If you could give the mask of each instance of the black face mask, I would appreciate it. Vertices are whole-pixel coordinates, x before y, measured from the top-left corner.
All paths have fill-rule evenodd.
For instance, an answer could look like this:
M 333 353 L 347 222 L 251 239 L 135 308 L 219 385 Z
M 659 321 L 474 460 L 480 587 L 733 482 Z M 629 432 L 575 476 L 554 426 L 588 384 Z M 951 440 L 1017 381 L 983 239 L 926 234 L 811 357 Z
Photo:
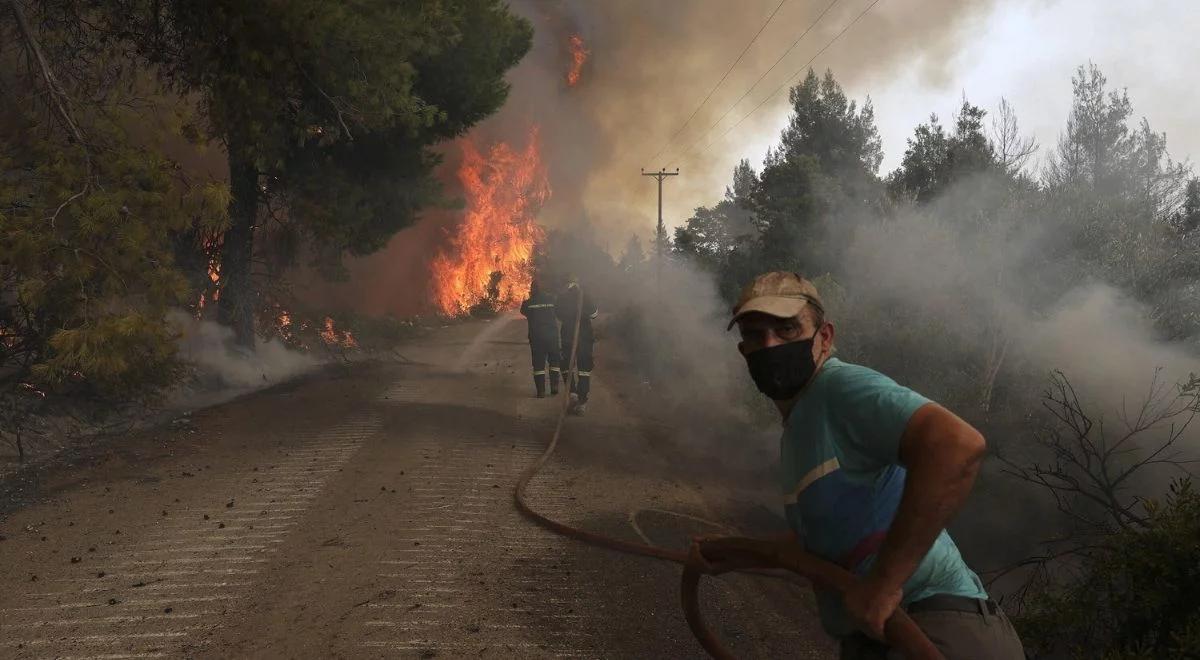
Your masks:
M 816 365 L 812 352 L 815 337 L 805 340 L 797 341 L 757 350 L 745 356 L 751 377 L 760 391 L 773 400 L 788 400 L 796 396 L 813 375 L 816 370 Z

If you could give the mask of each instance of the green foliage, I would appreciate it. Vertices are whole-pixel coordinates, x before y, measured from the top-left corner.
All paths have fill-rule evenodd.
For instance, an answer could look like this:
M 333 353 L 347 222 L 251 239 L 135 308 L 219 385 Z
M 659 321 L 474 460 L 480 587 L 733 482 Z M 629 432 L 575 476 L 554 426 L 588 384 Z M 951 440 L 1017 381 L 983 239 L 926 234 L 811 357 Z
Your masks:
M 699 207 L 683 226 L 677 227 L 674 233 L 674 251 L 689 257 L 710 271 L 716 271 L 721 268 L 735 249 L 747 243 L 755 232 L 754 215 L 750 208 L 752 194 L 759 183 L 757 175 L 750 166 L 749 161 L 743 159 L 734 170 L 732 187 L 726 189 L 725 198 L 713 207 Z
M 127 398 L 152 391 L 170 382 L 178 369 L 172 335 L 165 322 L 166 310 L 184 304 L 191 296 L 185 279 L 175 265 L 174 236 L 196 225 L 219 227 L 226 219 L 218 184 L 188 181 L 162 152 L 189 107 L 161 91 L 145 75 L 113 67 L 113 59 L 102 54 L 71 78 L 67 93 L 84 95 L 89 81 L 102 77 L 110 86 L 74 108 L 73 120 L 87 140 L 83 144 L 51 122 L 37 101 L 0 106 L 0 276 L 4 291 L 0 296 L 0 380 L 7 389 L 29 379 L 42 388 L 77 390 L 103 397 Z M 14 73 L 15 52 L 0 54 L 0 86 L 29 94 L 38 89 L 38 80 Z M 50 49 L 54 47 L 56 34 L 47 34 Z
M 790 90 L 789 97 L 794 112 L 781 136 L 779 157 L 786 162 L 804 155 L 815 159 L 818 168 L 836 179 L 842 185 L 852 189 L 864 183 L 871 183 L 882 160 L 882 143 L 875 125 L 873 108 L 869 100 L 860 109 L 855 101 L 849 101 L 829 70 L 821 79 L 810 69 L 804 81 Z
M 1191 177 L 1190 167 L 1169 158 L 1164 135 L 1154 132 L 1146 120 L 1132 126 L 1133 109 L 1126 91 L 1109 91 L 1107 80 L 1094 64 L 1079 68 L 1073 80 L 1074 98 L 1069 122 L 1044 177 L 1045 204 L 1041 214 L 1062 240 L 1046 246 L 1045 261 L 1065 264 L 1059 284 L 1066 289 L 1088 279 L 1111 283 L 1150 305 L 1161 329 L 1174 340 L 1200 332 L 1200 306 L 1195 301 L 1193 283 L 1200 272 L 1193 257 L 1196 238 L 1177 220 L 1187 207 L 1187 184 Z
M 1189 479 L 1174 481 L 1163 500 L 1147 500 L 1144 507 L 1146 527 L 1122 530 L 1081 555 L 1071 566 L 1068 579 L 1056 581 L 1032 600 L 1024 614 L 1017 621 L 1027 645 L 1045 652 L 1066 652 L 1077 658 L 1106 658 L 1128 660 L 1146 658 L 1183 660 L 1200 656 L 1200 496 Z
M 953 133 L 948 135 L 934 114 L 928 123 L 917 127 L 913 137 L 908 139 L 908 145 L 900 168 L 888 177 L 889 191 L 897 198 L 909 197 L 920 203 L 927 203 L 944 193 L 951 184 L 958 182 L 971 175 L 1001 168 L 995 148 L 985 132 L 983 122 L 986 111 L 964 100 L 956 118 Z
M 422 207 L 442 200 L 433 172 L 436 142 L 461 135 L 506 100 L 505 74 L 530 48 L 532 28 L 498 0 L 210 3 L 147 0 L 40 0 L 13 4 L 13 11 L 27 11 L 34 34 L 19 30 L 8 5 L 0 11 L 0 405 L 39 388 L 121 399 L 143 395 L 169 384 L 180 374 L 167 312 L 214 293 L 209 271 L 211 252 L 220 252 L 221 305 L 238 303 L 242 320 L 274 315 L 270 302 L 255 292 L 282 290 L 276 281 L 301 252 L 335 272 L 344 253 L 368 254 L 413 219 Z M 198 176 L 195 169 L 215 170 L 211 156 L 227 161 L 230 181 Z M 224 152 L 211 153 L 200 169 L 210 139 Z M 44 70 L 33 55 L 35 45 L 45 54 Z M 268 265 L 251 275 L 251 260 Z
M 754 171 L 747 160 L 739 163 L 724 199 L 715 206 L 698 208 L 690 219 L 675 232 L 676 252 L 718 274 L 718 288 L 724 297 L 732 299 L 748 279 L 765 270 L 780 269 L 812 274 L 835 272 L 842 266 L 838 257 L 858 222 L 869 218 L 880 203 L 882 189 L 876 173 L 883 155 L 870 101 L 861 106 L 847 98 L 830 71 L 820 78 L 810 69 L 805 80 L 790 91 L 793 112 L 776 148 L 769 151 L 760 174 Z
M 776 149 L 769 152 L 749 203 L 759 230 L 757 249 L 763 269 L 781 269 L 813 274 L 836 272 L 841 265 L 835 255 L 844 248 L 856 222 L 865 218 L 879 201 L 881 189 L 876 172 L 882 158 L 881 142 L 874 121 L 873 108 L 868 100 L 861 108 L 847 98 L 830 71 L 821 79 L 811 69 L 804 81 L 790 91 L 793 113 Z
M 993 116 L 964 98 L 948 128 L 934 118 L 916 128 L 899 168 L 882 181 L 875 175 L 881 152 L 869 102 L 858 111 L 829 73 L 820 79 L 812 73 L 792 91 L 793 113 L 778 145 L 769 151 L 760 174 L 750 176 L 749 192 L 698 209 L 676 232 L 676 252 L 716 274 L 721 294 L 730 301 L 746 281 L 764 270 L 786 269 L 814 276 L 828 273 L 851 290 L 841 316 L 843 349 L 960 408 L 990 415 L 1001 397 L 1013 415 L 1031 400 L 1018 384 L 1017 370 L 1032 367 L 1012 359 L 1013 338 L 1005 325 L 1014 309 L 1036 313 L 1058 304 L 1064 294 L 1086 282 L 1106 282 L 1153 306 L 1156 324 L 1172 339 L 1195 337 L 1200 333 L 1200 262 L 1194 258 L 1200 233 L 1189 229 L 1200 205 L 1200 183 L 1188 198 L 1188 168 L 1170 160 L 1162 137 L 1143 123 L 1131 126 L 1132 107 L 1125 93 L 1110 92 L 1096 67 L 1082 67 L 1074 80 L 1074 105 L 1068 127 L 1041 182 L 1021 169 L 1037 146 L 1021 135 L 1012 109 L 1003 101 Z M 744 218 L 752 228 L 741 238 Z
M 140 392 L 164 387 L 173 383 L 181 371 L 175 355 L 174 334 L 159 318 L 136 310 L 123 315 L 107 314 L 74 327 L 55 332 L 50 341 L 50 357 L 32 368 L 38 380 L 59 389 L 77 378 L 85 381 L 97 391 L 116 396 L 127 397 Z
M 414 3 L 368 0 L 351 4 L 318 0 L 249 3 L 226 0 L 198 4 L 186 1 L 96 0 L 104 10 L 107 30 L 136 47 L 174 87 L 201 97 L 209 134 L 226 145 L 234 193 L 230 206 L 231 228 L 222 244 L 222 318 L 234 323 L 240 340 L 247 342 L 256 295 L 249 265 L 256 253 L 277 252 L 271 261 L 279 267 L 290 265 L 304 244 L 325 273 L 336 272 L 343 253 L 366 254 L 381 248 L 392 234 L 411 223 L 421 208 L 439 200 L 439 186 L 431 175 L 438 160 L 429 146 L 460 134 L 499 107 L 509 91 L 503 76 L 531 47 L 531 27 L 498 0 L 442 0 Z M 264 210 L 275 226 L 276 242 L 255 245 L 255 229 Z

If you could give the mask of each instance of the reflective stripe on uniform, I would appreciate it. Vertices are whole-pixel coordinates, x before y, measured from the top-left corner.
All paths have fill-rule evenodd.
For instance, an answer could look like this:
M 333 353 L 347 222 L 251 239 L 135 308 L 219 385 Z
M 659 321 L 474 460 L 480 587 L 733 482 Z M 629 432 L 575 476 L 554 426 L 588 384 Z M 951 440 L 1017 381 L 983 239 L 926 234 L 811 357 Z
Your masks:
M 527 305 L 525 309 L 533 309 L 550 308 L 556 306 L 553 304 L 534 304 L 532 305 Z
M 533 375 L 536 376 L 542 375 L 546 375 L 546 371 L 545 370 L 542 370 L 538 371 L 533 371 Z
M 562 370 L 558 367 L 550 367 L 550 371 L 553 372 L 558 373 Z
M 577 373 L 579 377 L 590 377 L 590 372 L 585 372 L 581 371 Z

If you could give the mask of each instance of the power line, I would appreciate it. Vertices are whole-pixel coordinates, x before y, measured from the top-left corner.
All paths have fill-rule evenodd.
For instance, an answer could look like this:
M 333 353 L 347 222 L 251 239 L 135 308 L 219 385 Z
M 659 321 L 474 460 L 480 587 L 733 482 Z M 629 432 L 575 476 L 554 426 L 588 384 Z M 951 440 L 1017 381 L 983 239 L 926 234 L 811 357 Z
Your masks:
M 769 69 L 765 72 L 723 113 L 719 119 L 706 129 L 699 139 L 688 146 L 684 153 L 688 152 L 698 144 L 730 114 L 753 90 L 793 51 L 806 36 L 840 0 L 832 0 L 821 13 L 778 59 Z M 679 158 L 672 159 L 672 164 Z
M 655 161 L 671 146 L 674 141 L 687 127 L 697 114 L 707 103 L 715 92 L 724 82 L 741 61 L 781 8 L 789 0 L 781 0 L 737 58 L 721 78 L 694 110 L 681 127 L 674 132 L 660 150 L 652 157 L 651 161 Z
M 811 58 L 806 64 L 793 74 L 782 84 L 745 115 L 723 133 L 707 145 L 700 153 L 704 153 L 735 129 L 750 116 L 781 91 L 788 86 L 804 72 L 808 69 L 815 60 L 836 42 L 869 12 L 881 0 L 873 0 L 872 2 Z

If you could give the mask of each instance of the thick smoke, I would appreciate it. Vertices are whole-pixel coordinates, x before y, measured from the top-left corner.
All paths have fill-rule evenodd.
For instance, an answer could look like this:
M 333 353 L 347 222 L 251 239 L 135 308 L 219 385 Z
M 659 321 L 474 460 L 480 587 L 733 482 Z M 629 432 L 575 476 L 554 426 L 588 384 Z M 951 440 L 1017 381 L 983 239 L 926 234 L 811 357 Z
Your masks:
M 1062 264 L 1046 258 L 1045 242 L 1061 240 L 1061 229 L 1023 217 L 1020 205 L 1002 210 L 996 222 L 972 225 L 979 199 L 1003 199 L 1009 191 L 988 188 L 1000 182 L 968 181 L 925 210 L 904 213 L 882 225 L 850 219 L 829 218 L 831 235 L 849 230 L 846 276 L 830 294 L 835 311 L 841 310 L 846 352 L 878 356 L 881 370 L 903 376 L 931 395 L 962 408 L 966 417 L 987 419 L 989 399 L 1027 395 L 1032 409 L 1051 369 L 1062 369 L 1094 411 L 1111 413 L 1119 403 L 1143 400 L 1156 366 L 1165 368 L 1160 378 L 1174 383 L 1198 367 L 1191 353 L 1158 340 L 1146 309 L 1099 282 L 1083 282 L 1061 291 Z M 744 155 L 745 136 L 764 135 L 773 143 L 787 95 L 781 94 L 706 156 L 673 163 L 673 150 L 650 162 L 778 3 L 766 0 L 732 9 L 727 2 L 648 3 L 631 1 L 545 3 L 528 0 L 513 5 L 532 20 L 537 31 L 533 51 L 514 73 L 511 103 L 481 128 L 480 135 L 517 141 L 531 122 L 541 126 L 554 196 L 540 217 L 550 227 L 572 227 L 584 220 L 617 251 L 633 232 L 647 238 L 655 224 L 655 185 L 637 169 L 679 164 L 683 175 L 666 183 L 665 217 L 669 226 L 688 214 L 693 205 L 713 203 L 728 183 L 733 158 Z M 917 69 L 930 84 L 944 82 L 958 48 L 993 5 L 988 0 L 922 2 L 899 0 L 879 3 L 812 66 L 832 69 L 847 90 L 867 89 L 899 71 Z M 645 285 L 621 291 L 664 336 L 688 327 L 686 339 L 674 343 L 676 353 L 696 356 L 686 392 L 701 405 L 731 401 L 747 382 L 733 344 L 719 320 L 726 312 L 702 277 L 668 273 L 661 296 Z M 676 141 L 687 146 L 699 137 L 829 4 L 788 2 L 732 74 Z M 837 2 L 791 55 L 730 116 L 736 119 L 786 80 L 870 3 Z M 578 87 L 566 86 L 568 36 L 579 33 L 591 54 Z M 988 382 L 1022 392 L 992 392 Z M 672 301 L 687 301 L 681 309 L 670 309 Z M 947 378 L 945 364 L 957 366 Z
M 710 153 L 676 161 L 677 148 L 650 162 L 744 48 L 779 2 L 762 0 L 733 6 L 723 0 L 694 0 L 683 2 L 512 0 L 513 9 L 534 23 L 534 48 L 509 77 L 513 88 L 506 106 L 474 130 L 471 137 L 484 144 L 501 140 L 523 145 L 531 125 L 539 125 L 553 194 L 538 220 L 550 228 L 574 228 L 585 222 L 595 227 L 609 251 L 618 252 L 632 233 L 649 239 L 656 223 L 656 187 L 651 179 L 639 176 L 639 168 L 680 167 L 683 175 L 667 181 L 663 215 L 670 227 L 727 185 L 727 175 L 742 152 L 729 146 L 746 144 L 747 136 L 774 136 L 787 94 L 780 94 Z M 888 0 L 877 5 L 813 66 L 834 68 L 847 87 L 870 83 L 917 64 L 924 77 L 937 81 L 947 76 L 947 63 L 973 18 L 986 14 L 993 0 Z M 454 224 L 455 214 L 434 209 L 414 227 L 397 235 L 381 253 L 348 262 L 350 283 L 316 288 L 322 298 L 366 312 L 406 315 L 428 309 L 428 261 L 437 253 Z M 830 4 L 788 1 L 723 85 L 675 142 L 678 147 L 694 143 Z M 836 3 L 818 25 L 721 125 L 728 126 L 786 80 L 868 5 L 866 1 Z M 580 35 L 589 54 L 578 86 L 566 85 L 573 34 Z M 443 177 L 452 196 L 458 193 L 453 175 L 458 146 L 448 143 Z
M 614 235 L 614 250 L 634 232 L 648 238 L 656 222 L 656 187 L 651 179 L 639 177 L 639 168 L 680 167 L 683 175 L 667 182 L 663 212 L 670 226 L 725 187 L 731 169 L 748 136 L 776 135 L 779 111 L 788 103 L 783 92 L 709 153 L 684 159 L 676 148 L 650 162 L 728 68 L 779 3 L 768 0 L 733 6 L 723 0 L 648 3 L 628 0 L 545 3 L 525 0 L 512 5 L 533 21 L 537 31 L 534 49 L 513 75 L 513 94 L 507 107 L 485 127 L 488 131 L 534 121 L 542 125 L 554 197 L 541 216 L 546 225 L 569 226 L 583 217 Z M 812 66 L 833 68 L 849 89 L 917 65 L 924 78 L 941 81 L 948 73 L 948 64 L 971 19 L 987 12 L 991 0 L 920 2 L 916 0 L 890 0 L 875 7 Z M 695 143 L 830 3 L 788 1 L 725 82 L 674 142 L 681 147 Z M 868 2 L 838 2 L 773 72 L 721 123 L 721 132 L 789 78 L 865 8 Z M 591 53 L 580 84 L 573 89 L 565 86 L 567 36 L 579 32 Z
M 842 330 L 851 346 L 865 335 L 886 337 L 889 329 L 904 334 L 916 326 L 927 332 L 925 353 L 937 356 L 936 345 L 961 350 L 961 355 L 985 355 L 994 340 L 1003 350 L 1000 367 L 1005 374 L 1022 373 L 1045 377 L 1052 370 L 1062 370 L 1083 395 L 1099 409 L 1112 410 L 1123 402 L 1135 403 L 1146 396 L 1156 368 L 1163 369 L 1160 377 L 1175 383 L 1200 370 L 1200 360 L 1186 347 L 1164 342 L 1154 328 L 1149 308 L 1103 283 L 1088 280 L 1064 292 L 1038 295 L 1038 283 L 1052 283 L 1061 277 L 1060 264 L 1039 259 L 1053 229 L 1038 229 L 1035 220 L 1019 216 L 998 219 L 983 227 L 973 226 L 967 219 L 979 214 L 971 199 L 1006 194 L 1002 190 L 984 191 L 984 187 L 1003 184 L 971 179 L 948 192 L 928 210 L 906 212 L 885 224 L 859 227 L 847 252 L 843 295 L 850 325 Z M 913 370 L 899 365 L 912 356 L 896 354 L 897 369 Z M 1044 382 L 1028 382 L 1028 389 L 1040 392 Z M 965 367 L 982 371 L 980 364 Z
M 1192 373 L 1200 373 L 1200 362 L 1194 352 L 1185 346 L 1161 341 L 1153 327 L 1148 308 L 1107 285 L 1092 284 L 1073 291 L 1063 299 L 1061 307 L 1048 319 L 1029 322 L 1029 353 L 1044 366 L 1058 365 L 1080 384 L 1099 406 L 1110 411 L 1139 404 L 1148 392 L 1156 370 L 1161 370 L 1160 379 L 1172 384 L 1185 380 Z

